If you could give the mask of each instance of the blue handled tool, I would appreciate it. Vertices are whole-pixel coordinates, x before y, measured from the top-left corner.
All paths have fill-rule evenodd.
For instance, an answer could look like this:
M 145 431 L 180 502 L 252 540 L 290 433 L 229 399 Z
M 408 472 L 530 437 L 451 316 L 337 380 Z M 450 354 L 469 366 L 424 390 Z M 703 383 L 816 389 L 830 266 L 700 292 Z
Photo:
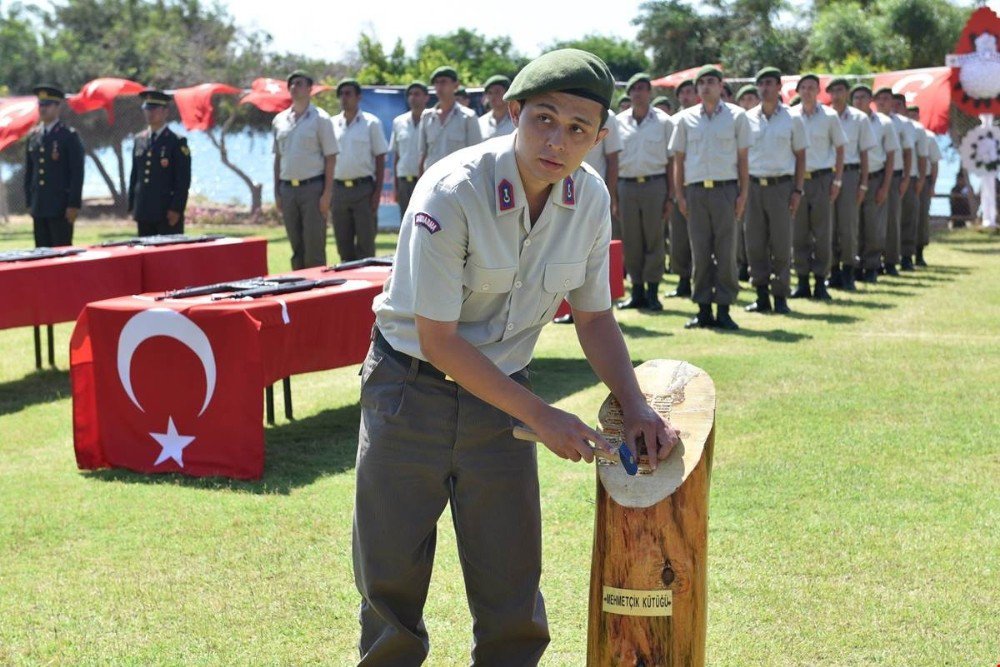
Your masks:
M 612 464 L 620 463 L 627 474 L 633 476 L 639 472 L 639 466 L 631 450 L 621 439 L 610 436 L 604 437 L 612 447 L 612 451 L 608 451 L 599 446 L 592 446 L 595 456 Z M 513 436 L 518 439 L 528 441 L 537 442 L 541 439 L 535 432 L 525 427 L 515 426 L 513 430 Z

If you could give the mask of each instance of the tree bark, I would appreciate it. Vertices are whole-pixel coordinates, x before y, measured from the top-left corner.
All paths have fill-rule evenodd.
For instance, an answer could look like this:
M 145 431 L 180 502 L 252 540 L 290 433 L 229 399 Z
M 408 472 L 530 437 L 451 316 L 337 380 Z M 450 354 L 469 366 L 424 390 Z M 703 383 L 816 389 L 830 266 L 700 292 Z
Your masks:
M 97 168 L 104 181 L 113 200 L 115 210 L 121 215 L 127 214 L 127 193 L 124 188 L 124 184 L 121 189 L 116 188 L 115 184 L 107 170 L 92 148 L 85 148 L 85 152 L 91 159 Z
M 235 119 L 235 112 L 222 124 L 218 138 L 211 130 L 206 133 L 211 142 L 218 150 L 223 164 L 231 170 L 244 182 L 251 192 L 251 214 L 256 215 L 262 211 L 262 194 L 263 184 L 254 182 L 247 173 L 230 161 L 225 142 L 226 134 L 231 127 Z

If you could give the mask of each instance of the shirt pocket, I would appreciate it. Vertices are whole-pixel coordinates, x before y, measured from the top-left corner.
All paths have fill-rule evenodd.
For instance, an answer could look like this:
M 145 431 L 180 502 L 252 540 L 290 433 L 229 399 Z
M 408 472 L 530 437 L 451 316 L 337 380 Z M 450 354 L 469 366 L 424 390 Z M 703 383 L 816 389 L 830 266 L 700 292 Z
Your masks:
M 540 298 L 539 310 L 535 321 L 545 323 L 554 316 L 566 294 L 584 284 L 586 277 L 587 260 L 577 262 L 569 263 L 551 263 L 546 265 L 543 276 L 543 292 Z
M 517 272 L 517 267 L 484 268 L 468 262 L 463 273 L 464 297 L 459 320 L 466 323 L 479 323 L 483 328 L 481 332 L 484 337 L 476 343 L 496 342 L 502 338 L 509 312 L 511 292 Z

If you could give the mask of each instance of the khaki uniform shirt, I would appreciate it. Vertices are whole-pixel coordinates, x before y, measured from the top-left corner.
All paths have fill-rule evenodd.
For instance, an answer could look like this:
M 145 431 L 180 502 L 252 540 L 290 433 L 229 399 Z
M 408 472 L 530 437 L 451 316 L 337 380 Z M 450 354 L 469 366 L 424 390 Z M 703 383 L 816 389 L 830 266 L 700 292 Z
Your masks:
M 870 112 L 869 121 L 875 140 L 875 146 L 868 152 L 869 174 L 879 171 L 885 167 L 887 153 L 891 151 L 895 152 L 893 162 L 894 168 L 902 164 L 902 157 L 898 135 L 889 116 L 876 112 Z
M 910 177 L 916 177 L 919 175 L 918 162 L 919 157 L 927 158 L 929 149 L 927 136 L 923 125 L 912 119 L 906 119 L 913 129 L 912 136 L 914 144 L 914 152 L 911 164 Z
M 424 156 L 424 170 L 436 162 L 460 149 L 480 143 L 482 139 L 479 128 L 478 119 L 474 111 L 456 102 L 442 125 L 437 110 L 437 105 L 425 111 L 421 119 L 419 143 L 421 155 Z
M 835 168 L 836 162 L 836 149 L 845 145 L 847 140 L 835 110 L 818 102 L 813 113 L 808 115 L 802 105 L 791 108 L 792 115 L 801 118 L 809 138 L 809 145 L 806 151 L 806 171 L 811 172 L 819 170 Z
M 748 148 L 752 140 L 751 129 L 745 113 L 739 106 L 720 102 L 711 116 L 707 113 L 704 104 L 698 104 L 680 112 L 673 117 L 675 128 L 670 144 L 671 153 L 683 153 L 685 184 L 694 182 L 734 180 L 738 178 L 737 159 L 738 150 Z
M 896 160 L 894 161 L 893 172 L 902 171 L 904 164 L 903 155 L 902 151 L 914 149 L 914 129 L 908 120 L 894 113 L 888 115 L 897 136 L 897 140 L 900 146 L 900 150 Z M 911 160 L 916 161 L 916 157 L 914 154 Z
M 272 122 L 274 140 L 273 151 L 281 156 L 279 176 L 280 180 L 303 180 L 323 175 L 325 171 L 325 157 L 339 154 L 339 148 L 330 116 L 323 110 L 310 104 L 300 118 L 294 118 L 292 107 L 277 114 Z
M 751 176 L 761 177 L 791 175 L 795 172 L 795 152 L 809 147 L 809 139 L 801 118 L 797 116 L 793 116 L 785 105 L 780 102 L 770 119 L 764 115 L 761 104 L 746 112 L 752 134 L 752 141 L 749 151 L 749 172 Z
M 565 295 L 574 308 L 586 311 L 603 311 L 611 307 L 609 283 L 610 198 L 603 180 L 586 164 L 553 188 L 548 203 L 533 226 L 530 222 L 527 204 L 515 160 L 513 135 L 496 138 L 444 159 L 421 176 L 402 222 L 393 273 L 386 291 L 374 301 L 377 327 L 394 349 L 424 360 L 417 337 L 415 316 L 458 324 L 458 333 L 509 375 L 528 365 L 541 328 L 550 321 Z
M 666 166 L 670 156 L 668 148 L 674 125 L 671 117 L 655 107 L 650 107 L 648 114 L 640 123 L 636 122 L 631 109 L 618 113 L 616 117 L 623 147 L 619 160 L 619 176 L 629 178 L 662 174 L 666 174 Z
M 604 127 L 608 129 L 606 137 L 591 149 L 584 158 L 584 162 L 590 165 L 602 178 L 606 178 L 607 174 L 607 155 L 611 155 L 622 151 L 622 142 L 616 117 L 610 113 Z
M 492 112 L 493 111 L 489 111 L 478 119 L 480 131 L 483 140 L 499 136 L 510 134 L 515 130 L 515 127 L 509 113 L 502 116 L 500 122 L 496 121 Z
M 867 117 L 863 112 L 852 106 L 848 105 L 842 114 L 838 116 L 841 126 L 846 138 L 844 164 L 860 164 L 862 151 L 868 151 L 876 146 L 876 141 L 872 126 Z
M 342 149 L 335 167 L 334 177 L 338 180 L 347 180 L 375 176 L 375 157 L 386 154 L 388 147 L 383 132 L 381 121 L 373 114 L 359 110 L 352 122 L 348 125 L 343 111 L 333 118 L 334 131 L 338 142 Z
M 394 118 L 389 145 L 389 151 L 395 153 L 396 165 L 396 173 L 398 177 L 419 177 L 419 163 L 420 159 L 419 144 L 419 122 L 415 123 L 412 117 L 412 112 L 408 111 Z
M 925 129 L 924 131 L 928 140 L 928 155 L 927 174 L 929 174 L 931 169 L 931 164 L 939 162 L 942 158 L 942 156 L 936 135 L 929 130 Z

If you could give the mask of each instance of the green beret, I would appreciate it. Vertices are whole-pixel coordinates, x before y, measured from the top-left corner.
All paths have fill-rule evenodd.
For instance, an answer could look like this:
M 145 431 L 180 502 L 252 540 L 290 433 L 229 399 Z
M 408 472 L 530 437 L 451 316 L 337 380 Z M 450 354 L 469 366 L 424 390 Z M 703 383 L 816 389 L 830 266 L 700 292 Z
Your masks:
M 715 76 L 722 82 L 723 75 L 720 69 L 712 65 L 705 65 L 699 69 L 694 79 L 695 83 L 705 76 Z
M 313 77 L 309 74 L 302 70 L 295 70 L 286 78 L 286 82 L 290 87 L 292 79 L 299 77 L 304 78 L 308 81 L 310 86 L 312 86 L 314 82 Z
M 846 90 L 850 90 L 850 85 L 847 79 L 843 77 L 835 77 L 828 83 L 826 87 L 826 91 L 829 92 L 832 87 L 839 86 L 843 86 Z
M 460 87 L 456 89 L 455 94 L 457 96 L 463 96 L 468 97 L 468 93 L 465 87 Z
M 900 101 L 905 103 L 906 99 L 905 95 L 902 93 L 893 93 L 893 99 L 896 101 Z
M 883 93 L 888 93 L 891 97 L 893 94 L 891 87 L 886 86 L 882 86 L 873 92 L 873 97 Z
M 357 80 L 353 78 L 343 78 L 337 85 L 336 90 L 336 94 L 339 96 L 342 88 L 346 86 L 353 87 L 358 95 L 360 95 L 362 91 L 361 86 Z
M 780 85 L 782 75 L 781 71 L 775 67 L 770 66 L 762 68 L 758 71 L 755 77 L 755 83 L 760 83 L 763 79 L 770 78 L 777 80 Z
M 667 96 L 660 95 L 656 97 L 652 102 L 652 106 L 666 105 L 671 108 L 673 106 L 671 102 Z
M 816 82 L 818 87 L 820 83 L 819 75 L 812 73 L 808 73 L 801 76 L 799 80 L 796 84 L 796 91 L 798 91 L 801 83 L 807 80 L 812 80 Z
M 37 97 L 39 101 L 44 102 L 53 101 L 57 102 L 63 100 L 65 96 L 64 92 L 56 86 L 48 85 L 37 85 L 32 90 L 33 94 Z
M 438 77 L 447 77 L 457 82 L 459 79 L 457 72 L 452 66 L 441 66 L 434 70 L 430 78 L 430 81 L 432 85 Z
M 141 105 L 142 109 L 163 108 L 168 106 L 173 96 L 158 90 L 152 89 L 147 89 L 138 94 L 142 103 Z
M 507 77 L 503 75 L 494 75 L 489 77 L 483 85 L 484 90 L 488 90 L 492 85 L 501 85 L 505 91 L 509 89 L 512 81 Z
M 919 106 L 917 105 L 909 104 L 911 105 L 907 105 L 906 110 L 909 112 L 919 112 Z
M 748 94 L 752 94 L 757 97 L 760 98 L 759 92 L 756 86 L 752 84 L 748 84 L 741 87 L 738 91 L 735 98 L 738 101 L 743 97 Z
M 726 94 L 731 98 L 733 94 L 733 90 L 731 86 L 728 82 L 723 82 L 722 87 Z
M 407 94 L 414 88 L 419 88 L 425 93 L 429 93 L 428 86 L 421 81 L 415 80 L 409 84 L 406 89 Z
M 796 94 L 790 101 L 789 106 L 796 106 L 800 104 L 801 102 L 801 98 L 800 96 Z
M 859 91 L 863 91 L 868 93 L 870 96 L 872 93 L 871 87 L 866 84 L 862 83 L 858 83 L 850 88 L 850 95 L 853 99 L 854 94 Z
M 528 63 L 516 76 L 504 96 L 505 101 L 526 99 L 533 96 L 549 92 L 564 92 L 596 101 L 602 105 L 605 110 L 609 108 L 614 94 L 614 78 L 604 61 L 595 55 L 586 51 L 575 49 L 558 49 L 542 55 Z
M 685 79 L 679 83 L 677 87 L 675 92 L 678 93 L 684 88 L 689 86 L 694 87 L 695 83 L 694 79 Z
M 645 82 L 651 85 L 651 77 L 648 73 L 640 72 L 633 75 L 628 81 L 626 87 L 626 93 L 630 93 L 632 88 L 637 84 L 641 82 Z
M 631 102 L 630 96 L 623 94 L 616 100 L 615 107 L 620 110 L 624 102 Z

